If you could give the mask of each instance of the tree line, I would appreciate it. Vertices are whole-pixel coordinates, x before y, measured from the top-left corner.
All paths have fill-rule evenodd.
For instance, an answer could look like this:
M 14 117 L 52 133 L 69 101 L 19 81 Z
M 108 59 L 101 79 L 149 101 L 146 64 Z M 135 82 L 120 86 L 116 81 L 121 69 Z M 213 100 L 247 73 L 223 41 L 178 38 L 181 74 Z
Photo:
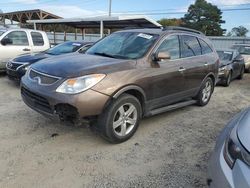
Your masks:
M 180 26 L 198 30 L 209 36 L 221 36 L 225 34 L 226 32 L 227 31 L 220 26 L 226 22 L 222 19 L 222 11 L 216 6 L 211 3 L 210 3 L 205 0 L 196 0 L 195 3 L 190 5 L 188 9 L 188 12 L 185 14 L 183 18 L 177 19 L 176 18 L 172 19 L 168 19 L 164 18 L 158 21 L 161 25 L 166 26 Z M 248 29 L 243 26 L 233 28 L 229 33 L 228 31 L 227 36 L 238 36 L 245 37 L 249 31 Z

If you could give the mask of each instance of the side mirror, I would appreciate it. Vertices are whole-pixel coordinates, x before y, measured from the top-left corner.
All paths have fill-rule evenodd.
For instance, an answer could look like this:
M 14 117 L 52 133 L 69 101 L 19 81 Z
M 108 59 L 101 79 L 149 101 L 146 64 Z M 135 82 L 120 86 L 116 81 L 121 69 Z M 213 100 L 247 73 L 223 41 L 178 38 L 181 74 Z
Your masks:
M 153 60 L 154 58 L 154 61 L 169 60 L 171 59 L 171 54 L 170 56 L 169 52 L 159 52 L 155 54 Z
M 10 44 L 12 44 L 13 43 L 11 39 L 7 38 L 5 38 L 1 40 L 1 44 L 4 46 Z

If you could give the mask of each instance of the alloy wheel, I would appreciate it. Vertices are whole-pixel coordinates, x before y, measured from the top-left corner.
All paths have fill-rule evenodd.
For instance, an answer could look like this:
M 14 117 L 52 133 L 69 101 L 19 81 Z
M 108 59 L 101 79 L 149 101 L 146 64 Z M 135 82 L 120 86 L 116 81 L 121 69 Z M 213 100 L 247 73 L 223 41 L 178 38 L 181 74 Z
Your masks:
M 132 131 L 136 124 L 138 119 L 138 113 L 136 108 L 133 104 L 129 103 L 125 103 L 127 104 L 123 104 L 116 112 L 114 116 L 113 123 L 113 129 L 116 135 L 123 137 L 127 135 Z
M 210 81 L 207 81 L 203 90 L 202 91 L 202 101 L 205 103 L 209 100 L 212 92 L 212 86 Z

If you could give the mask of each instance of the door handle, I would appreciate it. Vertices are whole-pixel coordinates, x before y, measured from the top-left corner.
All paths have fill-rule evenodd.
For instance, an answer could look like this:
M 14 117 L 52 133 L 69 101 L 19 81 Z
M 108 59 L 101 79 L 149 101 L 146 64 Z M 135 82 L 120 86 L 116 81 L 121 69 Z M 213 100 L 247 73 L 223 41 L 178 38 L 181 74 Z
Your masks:
M 179 72 L 182 72 L 186 70 L 184 67 L 180 67 L 179 70 Z
M 24 48 L 23 51 L 32 51 L 30 49 L 26 48 Z

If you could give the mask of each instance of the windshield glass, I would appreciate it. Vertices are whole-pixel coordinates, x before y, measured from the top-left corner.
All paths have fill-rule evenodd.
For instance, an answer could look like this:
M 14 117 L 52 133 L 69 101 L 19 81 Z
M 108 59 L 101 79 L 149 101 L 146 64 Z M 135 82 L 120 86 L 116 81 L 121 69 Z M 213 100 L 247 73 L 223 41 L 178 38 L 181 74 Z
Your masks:
M 73 42 L 67 42 L 60 44 L 53 47 L 46 51 L 47 54 L 58 55 L 67 53 L 71 53 L 77 51 L 80 47 L 81 49 L 82 44 L 81 43 Z
M 250 46 L 244 46 L 237 45 L 233 46 L 233 48 L 234 49 L 238 50 L 240 54 L 246 55 L 250 55 Z
M 158 38 L 158 35 L 147 34 L 135 32 L 118 32 L 120 33 L 115 33 L 111 35 L 110 35 L 99 42 L 97 43 L 86 52 L 87 54 L 91 54 L 104 56 L 123 59 L 137 59 L 143 57 Z
M 219 59 L 222 61 L 228 61 L 232 60 L 233 54 L 233 52 L 227 51 L 217 51 L 218 55 L 219 55 Z

